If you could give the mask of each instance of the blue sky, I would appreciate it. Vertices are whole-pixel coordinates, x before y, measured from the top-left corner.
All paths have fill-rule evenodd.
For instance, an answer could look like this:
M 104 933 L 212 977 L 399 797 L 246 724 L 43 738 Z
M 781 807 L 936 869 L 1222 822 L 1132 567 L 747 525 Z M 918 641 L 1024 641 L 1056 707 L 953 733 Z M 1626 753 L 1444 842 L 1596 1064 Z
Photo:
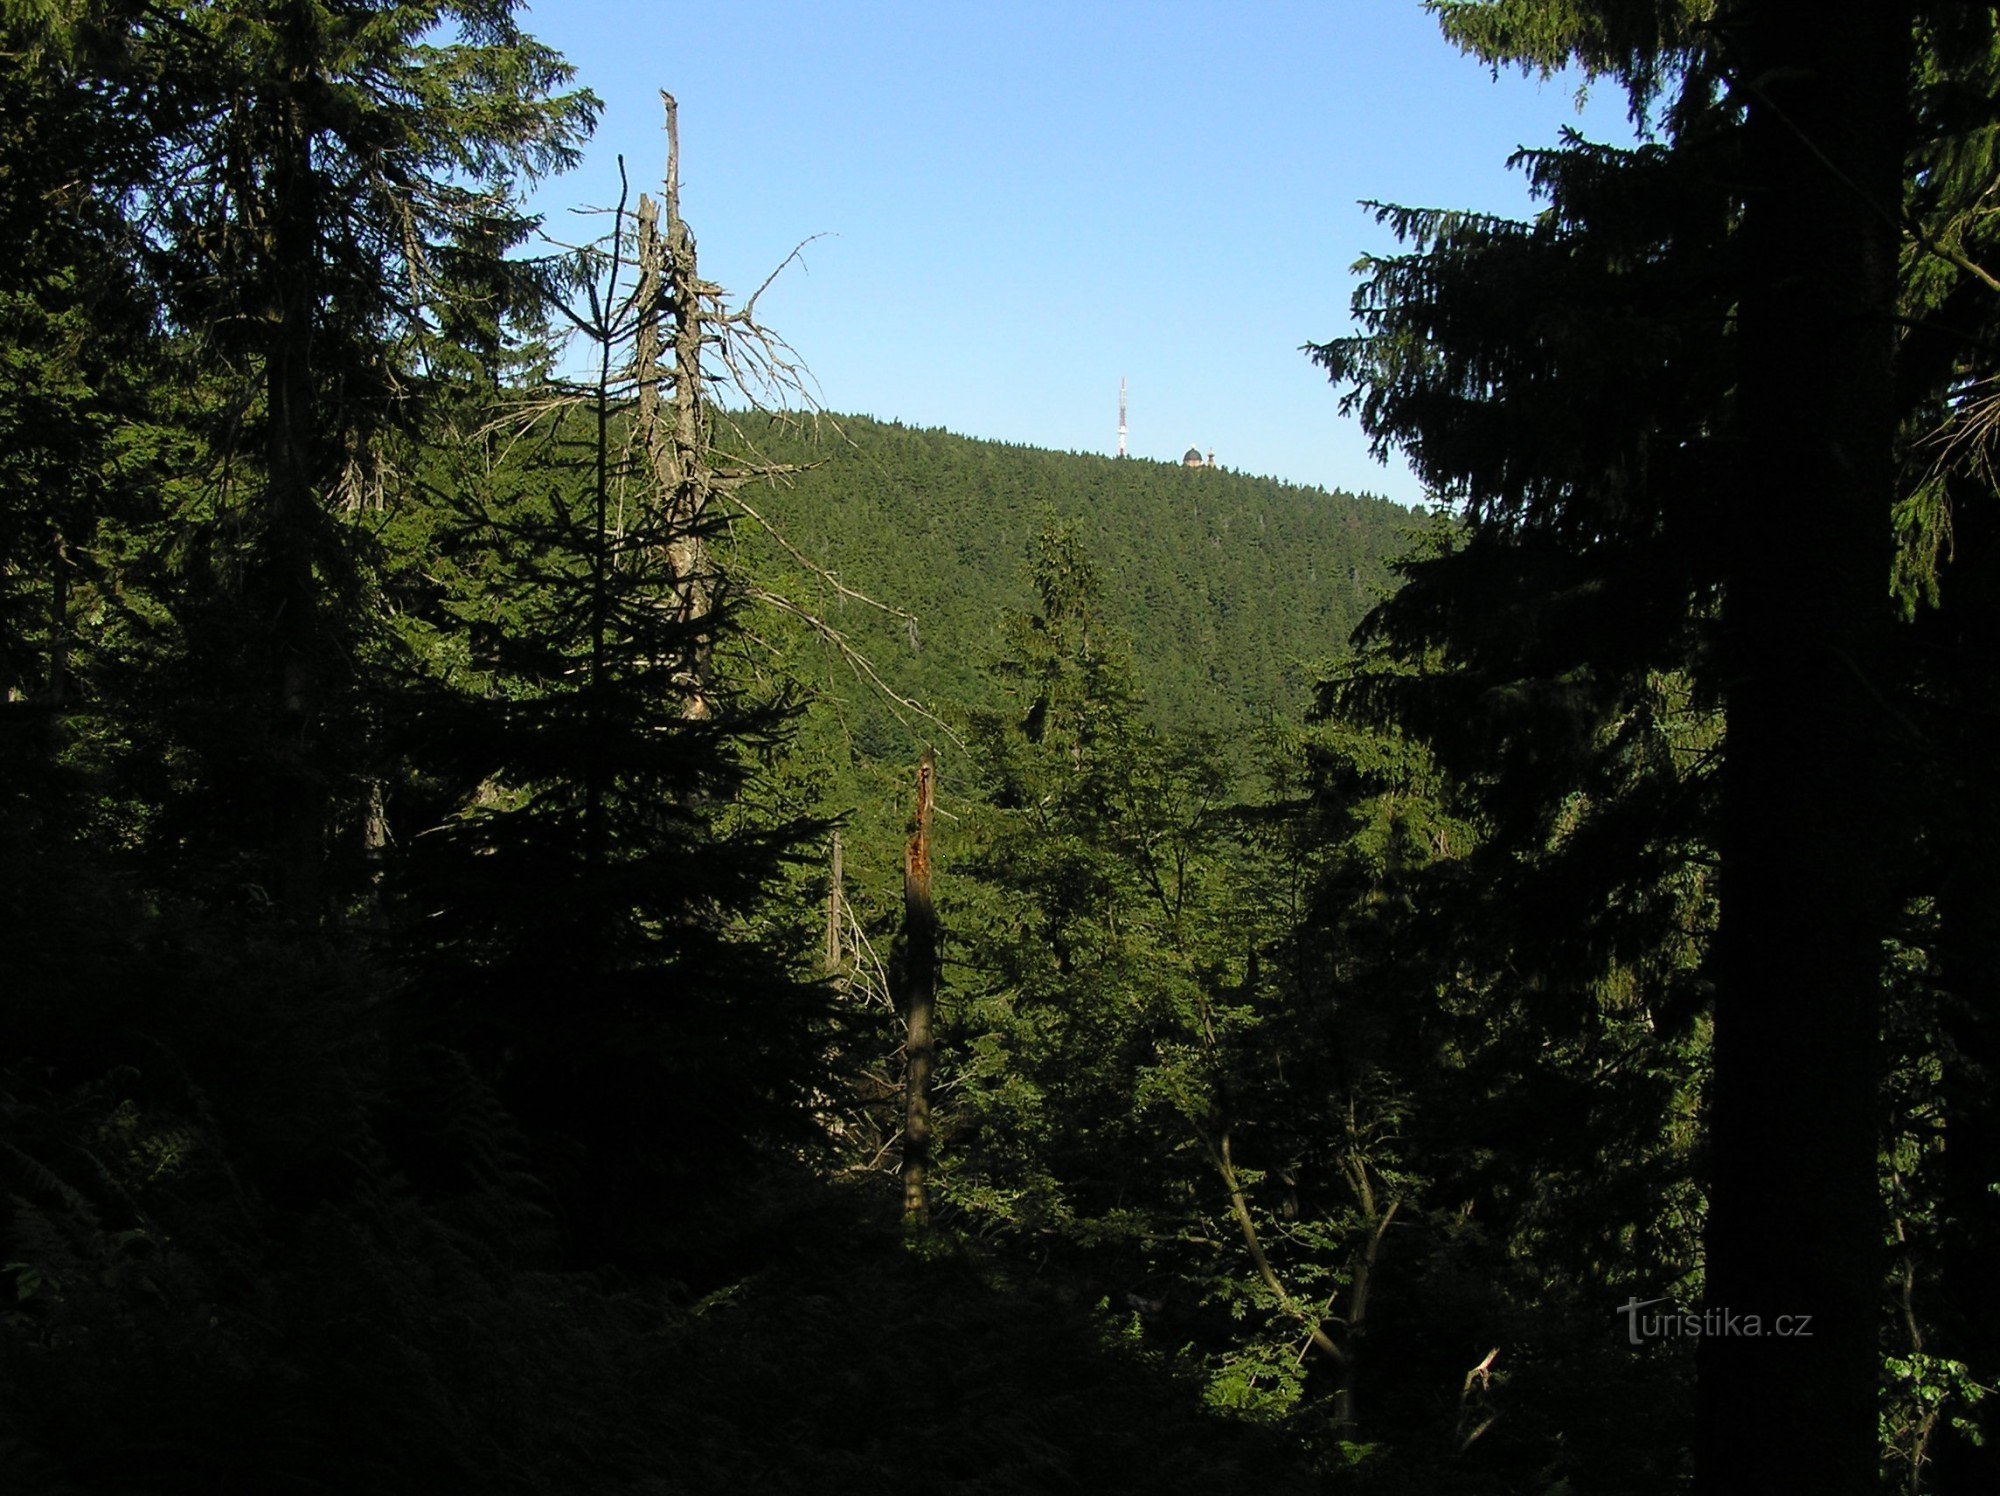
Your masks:
M 567 207 L 614 200 L 619 152 L 638 191 L 662 172 L 659 89 L 680 100 L 684 207 L 708 277 L 746 295 L 804 238 L 821 235 L 763 298 L 759 313 L 805 356 L 827 408 L 1057 449 L 1114 451 L 1119 377 L 1130 381 L 1132 455 L 1175 460 L 1192 443 L 1231 468 L 1416 502 L 1423 495 L 1401 464 L 1375 464 L 1355 423 L 1338 415 L 1336 393 L 1298 348 L 1346 331 L 1357 257 L 1394 248 L 1359 200 L 1523 213 L 1528 198 L 1504 162 L 1518 145 L 1551 143 L 1566 123 L 1600 138 L 1625 137 L 1622 97 L 1601 89 L 1579 115 L 1573 82 L 1500 77 L 1446 44 L 1416 0 L 953 4 L 534 0 L 525 24 L 572 61 L 605 108 L 586 166 L 536 195 L 552 231 L 582 235 Z

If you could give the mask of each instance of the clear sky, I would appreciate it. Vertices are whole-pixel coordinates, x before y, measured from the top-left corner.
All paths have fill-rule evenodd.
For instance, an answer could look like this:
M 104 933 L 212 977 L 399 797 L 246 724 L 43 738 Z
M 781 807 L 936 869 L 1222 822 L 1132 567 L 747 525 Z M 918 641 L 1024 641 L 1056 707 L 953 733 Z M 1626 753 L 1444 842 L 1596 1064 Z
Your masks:
M 746 295 L 803 239 L 822 234 L 759 303 L 760 315 L 805 356 L 827 408 L 1057 449 L 1115 451 L 1118 380 L 1129 380 L 1132 454 L 1172 460 L 1194 444 L 1229 468 L 1418 502 L 1421 490 L 1402 465 L 1381 466 L 1299 345 L 1345 332 L 1357 257 L 1395 247 L 1362 199 L 1522 214 L 1529 200 L 1505 160 L 1518 146 L 1552 143 L 1566 123 L 1600 138 L 1625 138 L 1622 96 L 1601 89 L 1578 114 L 1574 83 L 1493 74 L 1446 43 L 1417 0 L 1066 0 L 985 4 L 775 0 L 531 0 L 526 27 L 565 54 L 605 107 L 586 166 L 536 195 L 552 231 L 581 234 L 567 207 L 614 200 L 620 152 L 638 192 L 664 167 L 658 90 L 679 98 L 684 205 L 706 276 Z

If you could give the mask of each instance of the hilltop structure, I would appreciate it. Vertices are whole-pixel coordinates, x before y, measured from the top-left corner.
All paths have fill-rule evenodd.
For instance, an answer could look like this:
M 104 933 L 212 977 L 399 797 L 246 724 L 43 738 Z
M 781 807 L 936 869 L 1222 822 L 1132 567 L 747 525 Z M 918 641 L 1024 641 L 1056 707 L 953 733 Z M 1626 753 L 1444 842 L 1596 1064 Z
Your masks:
M 1205 459 L 1202 453 L 1198 448 L 1190 447 L 1182 459 L 1182 465 L 1189 469 L 1212 468 L 1216 465 L 1213 451 L 1208 453 Z

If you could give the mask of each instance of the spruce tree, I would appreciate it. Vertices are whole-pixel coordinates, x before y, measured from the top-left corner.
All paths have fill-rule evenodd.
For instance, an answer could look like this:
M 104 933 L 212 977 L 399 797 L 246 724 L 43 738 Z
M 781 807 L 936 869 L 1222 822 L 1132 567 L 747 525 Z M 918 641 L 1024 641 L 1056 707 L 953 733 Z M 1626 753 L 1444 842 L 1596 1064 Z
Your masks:
M 190 380 L 200 380 L 210 473 L 190 488 L 197 533 L 174 541 L 196 572 L 176 599 L 185 685 L 231 707 L 189 725 L 215 794 L 207 818 L 256 826 L 244 873 L 297 919 L 324 914 L 323 872 L 335 817 L 358 818 L 359 661 L 380 634 L 380 609 L 357 519 L 410 489 L 414 438 L 435 396 L 465 370 L 465 355 L 446 339 L 509 311 L 506 282 L 527 272 L 504 258 L 531 227 L 517 199 L 524 180 L 570 163 L 595 111 L 589 95 L 566 91 L 568 66 L 517 28 L 512 0 L 409 4 L 394 0 L 221 0 L 148 15 L 137 41 L 170 128 L 159 174 L 146 184 L 144 229 Z
M 745 678 L 737 583 L 712 553 L 732 489 L 763 473 L 724 462 L 714 447 L 716 384 L 703 358 L 753 327 L 697 275 L 691 231 L 678 214 L 673 148 L 663 204 L 622 187 L 601 239 L 565 257 L 555 273 L 587 376 L 524 381 L 492 394 L 482 435 L 439 464 L 438 587 L 418 624 L 427 675 L 397 733 L 419 809 L 415 853 L 389 887 L 419 981 L 414 1002 L 434 1035 L 470 1054 L 523 1124 L 567 1218 L 574 1259 L 687 1267 L 687 1255 L 728 1250 L 707 1213 L 738 1205 L 772 1161 L 813 1145 L 807 1097 L 822 1068 L 824 991 L 808 980 L 783 929 L 757 923 L 785 866 L 826 824 L 753 804 L 747 788 L 785 740 L 794 704 Z
M 1617 868 L 1597 931 L 1642 933 L 1646 882 L 1699 870 L 1706 845 L 1718 848 L 1721 927 L 1705 969 L 1716 985 L 1708 1303 L 1763 1322 L 1762 1338 L 1718 1338 L 1703 1347 L 1702 1481 L 1709 1490 L 1761 1489 L 1809 1471 L 1816 1487 L 1857 1490 L 1873 1482 L 1881 1217 L 1876 1187 L 1878 957 L 1895 908 L 1884 874 L 1910 830 L 1870 811 L 1886 780 L 1894 725 L 1887 646 L 1892 454 L 1900 406 L 1892 378 L 1908 9 L 1763 6 L 1495 3 L 1438 6 L 1448 33 L 1492 61 L 1548 70 L 1572 61 L 1622 82 L 1663 133 L 1624 151 L 1573 143 L 1525 158 L 1550 206 L 1531 226 L 1413 213 L 1398 218 L 1417 251 L 1379 265 L 1357 304 L 1369 334 L 1322 351 L 1380 441 L 1404 446 L 1439 492 L 1463 504 L 1465 541 L 1421 567 L 1376 625 L 1414 663 L 1436 649 L 1450 668 L 1361 688 L 1466 768 L 1490 777 L 1501 832 L 1555 867 L 1594 847 Z M 1728 723 L 1719 754 L 1669 755 L 1624 790 L 1606 795 L 1600 772 L 1679 684 Z M 1818 1339 L 1785 1341 L 1769 1331 L 1781 1312 L 1815 1314 Z M 1550 948 L 1588 949 L 1589 925 Z M 1648 999 L 1673 1011 L 1671 987 Z

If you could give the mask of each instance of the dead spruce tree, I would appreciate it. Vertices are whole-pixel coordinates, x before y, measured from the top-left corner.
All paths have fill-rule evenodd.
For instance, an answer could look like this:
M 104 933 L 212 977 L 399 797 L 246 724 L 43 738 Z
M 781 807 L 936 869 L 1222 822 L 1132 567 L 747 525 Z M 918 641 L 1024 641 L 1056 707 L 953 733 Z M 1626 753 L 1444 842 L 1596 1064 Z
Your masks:
M 465 1046 L 490 1057 L 497 1090 L 530 1139 L 566 1161 L 561 1203 L 580 1260 L 653 1261 L 672 1255 L 686 1201 L 743 1187 L 759 1167 L 808 1143 L 812 1097 L 830 1086 L 826 988 L 767 926 L 788 866 L 829 830 L 823 819 L 756 801 L 747 788 L 790 729 L 793 700 L 733 664 L 751 636 L 717 535 L 739 515 L 726 496 L 791 468 L 717 458 L 715 431 L 730 393 L 798 381 L 790 350 L 701 276 L 678 202 L 679 160 L 670 99 L 668 183 L 661 202 L 621 187 L 602 236 L 551 259 L 552 309 L 575 333 L 559 377 L 493 393 L 500 406 L 457 460 L 436 572 L 453 591 L 440 608 L 436 703 L 408 735 L 440 814 L 410 842 L 427 988 Z

